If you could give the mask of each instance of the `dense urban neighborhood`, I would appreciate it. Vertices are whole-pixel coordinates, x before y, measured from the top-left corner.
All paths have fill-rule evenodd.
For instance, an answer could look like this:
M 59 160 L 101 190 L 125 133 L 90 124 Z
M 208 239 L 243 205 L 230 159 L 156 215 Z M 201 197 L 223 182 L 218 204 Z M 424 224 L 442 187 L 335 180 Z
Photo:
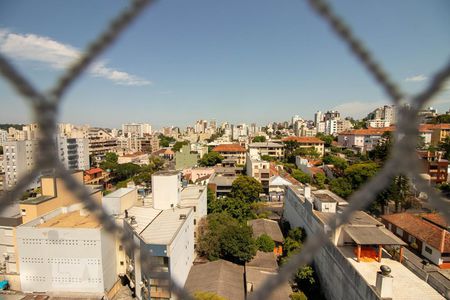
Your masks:
M 351 195 L 376 175 L 386 162 L 396 138 L 396 106 L 384 105 L 359 120 L 341 116 L 339 111 L 316 112 L 312 121 L 296 115 L 287 121 L 269 123 L 264 126 L 200 120 L 185 128 L 171 126 L 156 130 L 148 123 L 128 123 L 119 128 L 99 128 L 86 125 L 58 124 L 58 133 L 54 138 L 60 160 L 77 182 L 83 185 L 91 198 L 137 247 L 130 247 L 121 236 L 112 234 L 91 207 L 71 192 L 54 169 L 43 170 L 22 195 L 0 212 L 0 279 L 5 288 L 1 295 L 15 299 L 180 299 L 175 287 L 182 287 L 197 299 L 247 299 L 268 280 L 274 277 L 288 260 L 301 251 L 308 237 L 325 234 L 330 241 L 315 254 L 311 263 L 300 267 L 292 277 L 278 286 L 267 299 L 450 299 L 450 224 L 429 202 L 428 196 L 405 173 L 393 177 L 388 187 L 378 194 L 369 206 L 352 214 L 349 222 L 336 228 L 333 224 L 351 203 Z M 450 112 L 440 114 L 431 107 L 420 112 L 420 138 L 417 142 L 417 158 L 422 164 L 421 177 L 445 197 L 449 197 Z M 35 124 L 0 124 L 0 193 L 7 193 L 32 169 L 38 157 L 46 154 L 37 152 L 41 129 Z

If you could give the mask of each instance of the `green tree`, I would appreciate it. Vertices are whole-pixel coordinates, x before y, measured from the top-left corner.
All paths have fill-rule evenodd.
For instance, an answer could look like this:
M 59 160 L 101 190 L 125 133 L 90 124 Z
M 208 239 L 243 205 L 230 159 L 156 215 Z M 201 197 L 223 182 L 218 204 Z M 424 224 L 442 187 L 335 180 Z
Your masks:
M 369 158 L 378 162 L 383 163 L 387 160 L 391 150 L 393 143 L 393 137 L 391 133 L 392 132 L 384 132 L 381 139 L 379 140 L 377 144 L 374 148 L 373 150 L 369 151 L 368 156 L 369 154 Z
M 278 159 L 269 155 L 262 155 L 261 158 L 262 160 L 270 162 L 272 161 L 276 161 Z
M 100 167 L 104 170 L 108 170 L 108 169 L 112 171 L 116 169 L 118 165 L 118 155 L 115 153 L 109 152 L 105 154 L 105 156 L 104 160 L 100 163 Z
M 302 183 L 306 184 L 311 182 L 311 178 L 309 175 L 302 171 L 298 169 L 293 169 L 291 175 L 298 181 Z
M 334 140 L 335 139 L 334 136 L 330 135 L 328 135 L 321 133 L 319 133 L 315 136 L 325 142 L 324 146 L 327 147 L 331 147 L 332 143 Z
M 223 197 L 225 198 L 220 198 L 213 201 L 209 204 L 208 208 L 211 213 L 225 213 L 236 219 L 240 221 L 244 221 L 253 218 L 255 216 L 252 210 L 251 204 L 241 199 L 237 198 L 227 197 Z
M 293 155 L 291 156 L 300 156 L 310 158 L 316 158 L 320 157 L 320 153 L 313 147 L 300 147 L 293 151 Z
M 140 169 L 140 166 L 132 163 L 124 163 L 126 164 L 121 164 L 117 165 L 115 172 L 115 175 L 117 180 L 123 180 L 128 179 L 139 173 Z
M 447 136 L 439 145 L 440 150 L 445 151 L 445 153 L 443 157 L 444 158 L 448 160 L 450 160 L 450 136 Z
M 256 143 L 254 142 L 266 142 L 266 137 L 264 136 L 255 136 L 252 141 L 252 142 Z
M 285 155 L 287 160 L 292 159 L 293 155 L 293 152 L 298 148 L 300 144 L 299 143 L 295 141 L 291 141 L 289 140 L 284 142 L 285 148 Z M 295 161 L 295 158 L 294 159 Z
M 179 152 L 184 145 L 188 145 L 190 143 L 187 141 L 177 141 L 172 148 L 173 151 L 175 152 Z
M 214 208 L 215 202 L 217 200 L 215 192 L 210 188 L 208 186 L 207 191 L 207 208 L 208 214 L 211 213 Z
M 275 243 L 271 237 L 266 234 L 263 234 L 256 239 L 256 243 L 258 250 L 265 252 L 271 252 L 273 251 L 275 247 Z
M 212 151 L 208 153 L 203 155 L 203 156 L 199 161 L 199 165 L 202 166 L 214 166 L 219 163 L 221 163 L 223 159 L 224 159 L 222 155 L 221 156 L 218 152 Z
M 346 160 L 337 156 L 329 154 L 328 154 L 324 156 L 322 160 L 324 164 L 332 164 L 338 171 L 343 172 L 348 166 L 348 164 Z
M 348 167 L 344 172 L 345 176 L 351 184 L 354 190 L 358 189 L 361 185 L 365 183 L 378 172 L 378 164 L 370 162 L 372 163 L 364 163 L 354 164 Z
M 234 180 L 231 187 L 231 191 L 230 196 L 233 198 L 241 199 L 245 202 L 250 203 L 255 202 L 260 200 L 259 196 L 263 191 L 263 187 L 261 183 L 257 180 L 255 178 L 243 175 L 241 175 Z
M 226 298 L 221 297 L 216 294 L 211 292 L 207 292 L 199 291 L 194 294 L 194 299 L 197 300 L 226 300 Z
M 330 190 L 341 197 L 346 198 L 353 192 L 352 184 L 344 177 L 340 177 L 332 180 L 330 182 L 329 186 Z
M 149 164 L 148 165 L 152 172 L 155 172 L 163 169 L 165 162 L 161 157 L 155 156 L 150 156 L 149 160 Z
M 317 186 L 319 189 L 323 189 L 325 188 L 326 176 L 322 173 L 316 173 L 314 176 L 314 181 Z
M 288 237 L 298 242 L 303 243 L 306 238 L 306 233 L 304 229 L 300 227 L 294 227 L 296 228 L 291 228 L 288 233 Z
M 175 142 L 175 139 L 173 137 L 162 135 L 164 134 L 160 134 L 158 137 L 160 141 L 160 146 L 163 147 L 169 147 L 170 143 Z
M 252 229 L 244 223 L 241 223 L 227 214 L 221 213 L 223 214 L 209 214 L 206 219 L 206 226 L 203 226 L 200 231 L 198 243 L 198 253 L 201 255 L 206 257 L 210 260 L 223 259 L 231 261 L 235 263 L 242 264 L 251 260 L 256 253 L 256 245 L 255 241 L 252 237 Z

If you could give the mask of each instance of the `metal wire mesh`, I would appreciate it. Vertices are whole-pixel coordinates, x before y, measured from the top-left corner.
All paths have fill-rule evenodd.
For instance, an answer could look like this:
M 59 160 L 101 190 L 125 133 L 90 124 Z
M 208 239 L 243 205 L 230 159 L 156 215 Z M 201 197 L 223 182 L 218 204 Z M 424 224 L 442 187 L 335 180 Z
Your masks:
M 379 173 L 351 196 L 348 208 L 331 223 L 330 229 L 333 230 L 349 221 L 352 213 L 368 206 L 380 191 L 387 187 L 393 177 L 399 174 L 407 174 L 419 189 L 427 194 L 432 207 L 441 212 L 450 223 L 450 201 L 444 198 L 419 175 L 420 162 L 415 153 L 418 135 L 418 112 L 441 88 L 450 75 L 450 62 L 438 72 L 425 90 L 411 98 L 409 106 L 404 95 L 360 40 L 355 37 L 350 28 L 332 9 L 325 0 L 308 0 L 313 11 L 320 15 L 335 33 L 349 48 L 352 53 L 374 78 L 397 107 L 398 123 L 396 128 L 394 145 L 389 159 Z M 38 145 L 38 152 L 44 154 L 37 157 L 34 169 L 25 176 L 9 191 L 5 192 L 0 199 L 0 211 L 21 195 L 26 188 L 44 169 L 56 169 L 56 174 L 62 178 L 68 190 L 75 194 L 94 215 L 101 221 L 104 228 L 119 237 L 127 251 L 134 251 L 140 247 L 137 243 L 125 235 L 124 231 L 91 197 L 85 187 L 74 179 L 58 159 L 56 144 L 53 138 L 56 132 L 56 120 L 61 100 L 69 87 L 103 51 L 116 41 L 120 34 L 153 0 L 135 0 L 116 17 L 96 40 L 89 45 L 83 55 L 67 69 L 49 92 L 45 93 L 36 90 L 0 53 L 0 71 L 5 78 L 33 107 L 35 121 L 41 129 L 41 135 Z M 266 281 L 261 288 L 251 295 L 250 299 L 266 299 L 277 286 L 285 282 L 295 273 L 298 268 L 312 261 L 316 252 L 329 241 L 325 233 L 320 233 L 308 238 L 301 252 L 293 257 L 280 269 L 279 274 Z M 193 299 L 186 291 L 170 278 L 172 292 L 182 299 Z M 150 263 L 150 253 L 142 252 L 142 263 L 152 270 Z

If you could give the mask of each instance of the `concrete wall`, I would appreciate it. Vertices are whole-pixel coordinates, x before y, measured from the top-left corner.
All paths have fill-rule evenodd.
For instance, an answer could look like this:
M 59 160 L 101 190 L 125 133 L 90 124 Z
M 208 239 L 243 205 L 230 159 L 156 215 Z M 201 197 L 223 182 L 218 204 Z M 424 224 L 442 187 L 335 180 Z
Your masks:
M 435 248 L 424 242 L 421 249 L 421 254 L 435 264 L 438 265 L 442 264 L 442 262 L 441 253 Z M 431 254 L 426 251 L 425 252 L 425 247 L 431 248 L 432 252 Z
M 193 210 L 191 210 L 182 226 L 175 237 L 172 242 L 169 246 L 169 251 L 168 255 L 170 258 L 169 263 L 170 273 L 174 281 L 178 283 L 180 286 L 184 286 L 185 283 L 194 259 L 194 226 L 193 221 L 194 217 Z
M 101 253 L 103 276 L 103 281 L 104 291 L 106 292 L 110 290 L 118 280 L 117 271 L 116 256 L 117 258 L 116 249 L 116 241 L 115 236 L 107 232 L 106 230 L 102 229 L 101 232 Z
M 152 187 L 153 201 L 153 205 L 155 209 L 169 209 L 176 206 L 180 201 L 181 197 L 180 188 L 180 174 L 175 174 L 171 175 L 152 175 Z
M 356 270 L 352 266 L 345 257 L 334 244 L 328 243 L 326 247 L 321 248 L 314 256 L 314 263 L 322 288 L 327 299 L 355 300 L 360 299 L 380 299 L 376 293 Z M 289 222 L 292 228 L 296 227 L 300 227 L 304 228 L 308 236 L 312 235 L 318 230 L 324 230 L 324 227 L 317 220 L 311 211 L 313 205 L 307 200 L 302 203 L 289 187 L 286 191 L 283 218 Z M 330 240 L 336 240 L 335 234 L 330 234 Z
M 107 262 L 102 259 L 102 253 L 112 255 L 113 250 L 109 249 L 111 242 L 102 245 L 102 236 L 99 228 L 94 229 L 76 228 L 39 228 L 28 226 L 18 226 L 17 231 L 17 242 L 20 264 L 20 278 L 23 292 L 82 292 L 103 294 L 107 286 L 112 287 L 111 280 L 113 270 L 108 266 L 102 266 Z M 109 255 L 107 264 L 114 264 Z M 112 274 L 104 274 L 104 268 Z
M 111 215 L 124 213 L 124 211 L 134 205 L 137 200 L 137 189 L 134 189 L 121 196 L 115 196 L 115 192 L 102 198 L 102 205 L 105 210 Z M 119 191 L 121 190 L 123 189 L 119 189 Z

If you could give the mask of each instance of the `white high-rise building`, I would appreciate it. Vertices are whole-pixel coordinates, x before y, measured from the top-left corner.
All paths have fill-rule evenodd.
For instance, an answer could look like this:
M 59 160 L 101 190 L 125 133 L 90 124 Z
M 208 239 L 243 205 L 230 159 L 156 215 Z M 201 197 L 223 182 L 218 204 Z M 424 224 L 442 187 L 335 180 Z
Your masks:
M 323 121 L 323 115 L 321 111 L 317 111 L 314 116 L 314 123 L 317 128 L 318 126 L 318 124 Z
M 142 137 L 145 135 L 149 135 L 152 133 L 152 129 L 150 124 L 146 123 L 131 123 L 127 124 L 123 124 L 122 127 L 122 134 L 125 136 L 136 135 L 140 137 Z
M 4 158 L 3 162 L 4 166 L 5 176 L 5 189 L 9 190 L 16 184 L 18 180 L 31 170 L 34 166 L 34 161 L 37 144 L 37 140 L 28 140 L 24 141 L 8 141 L 3 144 Z M 28 188 L 34 188 L 40 185 L 38 181 L 32 182 Z
M 0 129 L 0 145 L 4 145 L 2 144 L 5 143 L 8 139 L 8 132 L 5 130 Z
M 89 157 L 89 139 L 80 139 L 61 137 L 57 137 L 57 143 L 58 147 L 59 157 L 67 169 L 72 170 L 87 170 L 90 168 Z

